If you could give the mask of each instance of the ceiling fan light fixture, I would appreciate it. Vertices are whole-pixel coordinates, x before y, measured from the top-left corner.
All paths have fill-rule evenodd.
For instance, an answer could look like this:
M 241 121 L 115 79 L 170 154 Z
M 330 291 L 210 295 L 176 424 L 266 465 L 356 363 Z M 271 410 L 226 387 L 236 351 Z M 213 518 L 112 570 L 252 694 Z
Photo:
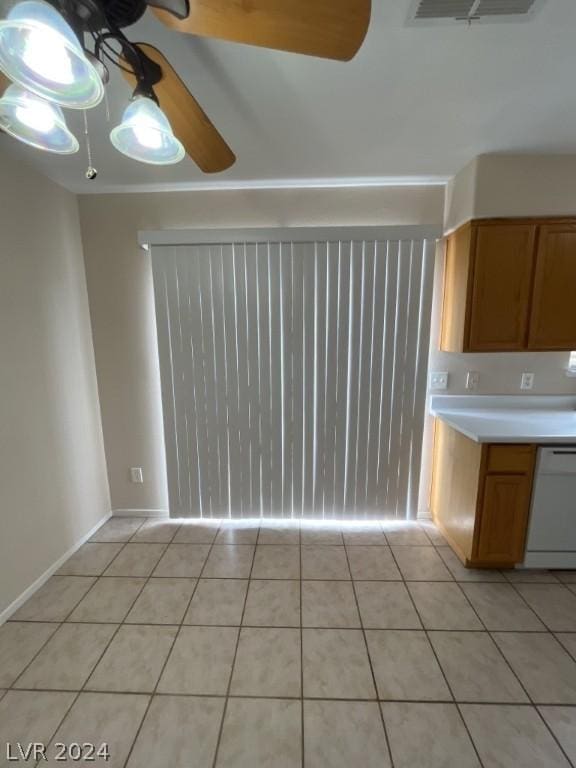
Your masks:
M 44 100 L 16 84 L 11 84 L 0 99 L 0 129 L 24 143 L 42 150 L 59 154 L 72 154 L 78 151 L 79 147 L 78 141 L 66 125 L 62 110 L 56 105 Z
M 185 150 L 181 143 L 174 135 L 168 120 L 158 105 L 150 98 L 143 96 L 137 96 L 128 106 L 124 112 L 122 122 L 111 131 L 110 136 L 111 141 L 115 148 L 123 154 L 137 161 L 157 165 L 171 165 L 179 162 L 185 157 Z
M 86 55 L 73 30 L 57 10 L 42 0 L 22 0 L 13 7 L 5 18 L 0 20 L 0 70 L 13 81 L 42 97 L 65 107 L 83 109 L 94 107 L 103 99 L 104 86 L 96 68 Z

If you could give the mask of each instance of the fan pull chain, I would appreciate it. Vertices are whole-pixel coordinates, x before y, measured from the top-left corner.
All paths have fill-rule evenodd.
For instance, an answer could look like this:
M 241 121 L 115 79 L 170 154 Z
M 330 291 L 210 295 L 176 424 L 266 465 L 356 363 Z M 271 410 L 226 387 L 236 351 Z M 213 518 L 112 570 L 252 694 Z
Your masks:
M 84 129 L 85 141 L 86 145 L 88 162 L 88 166 L 85 175 L 86 179 L 90 180 L 94 180 L 99 172 L 93 167 L 92 158 L 91 146 L 88 128 L 87 111 L 83 109 Z
M 107 123 L 110 123 L 110 114 L 109 103 L 108 98 L 107 91 L 105 88 L 104 93 L 104 99 L 105 109 L 106 119 Z

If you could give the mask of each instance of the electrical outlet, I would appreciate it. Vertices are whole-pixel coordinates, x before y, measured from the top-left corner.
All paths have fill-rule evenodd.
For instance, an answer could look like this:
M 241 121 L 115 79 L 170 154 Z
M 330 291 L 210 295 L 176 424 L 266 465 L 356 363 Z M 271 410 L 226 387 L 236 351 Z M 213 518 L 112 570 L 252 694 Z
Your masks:
M 520 386 L 521 390 L 532 390 L 534 383 L 534 373 L 530 372 L 524 372 L 521 377 L 521 382 Z
M 480 376 L 479 372 L 475 371 L 468 371 L 466 378 L 466 390 L 476 390 L 479 382 Z
M 430 375 L 430 390 L 446 390 L 448 387 L 448 382 L 449 376 L 448 372 L 431 372 Z
M 141 467 L 131 467 L 130 470 L 130 476 L 131 482 L 139 484 L 143 483 L 143 471 Z

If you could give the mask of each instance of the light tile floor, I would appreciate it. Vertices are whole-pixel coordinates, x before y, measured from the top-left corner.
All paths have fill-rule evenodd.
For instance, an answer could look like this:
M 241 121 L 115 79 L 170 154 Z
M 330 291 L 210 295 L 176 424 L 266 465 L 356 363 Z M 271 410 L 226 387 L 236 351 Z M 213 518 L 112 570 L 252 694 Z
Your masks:
M 366 768 L 576 768 L 576 572 L 514 571 L 474 571 L 463 568 L 433 524 L 317 525 L 307 522 L 189 522 L 134 519 L 109 520 L 0 630 L 0 766 L 10 766 L 5 744 L 45 742 L 50 764 L 56 764 L 55 742 L 108 744 L 110 759 L 92 761 L 115 768 L 348 768 L 359 764 Z

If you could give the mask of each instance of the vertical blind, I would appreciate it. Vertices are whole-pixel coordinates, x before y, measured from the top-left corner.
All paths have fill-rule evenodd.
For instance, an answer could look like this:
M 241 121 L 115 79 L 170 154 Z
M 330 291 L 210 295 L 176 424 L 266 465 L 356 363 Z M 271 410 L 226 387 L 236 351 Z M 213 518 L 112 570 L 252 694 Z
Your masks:
M 314 242 L 248 242 L 182 246 L 154 246 L 152 252 L 171 516 L 204 517 L 300 517 L 361 519 L 387 516 L 408 517 L 416 514 L 421 452 L 431 306 L 434 241 L 430 240 L 326 240 Z

